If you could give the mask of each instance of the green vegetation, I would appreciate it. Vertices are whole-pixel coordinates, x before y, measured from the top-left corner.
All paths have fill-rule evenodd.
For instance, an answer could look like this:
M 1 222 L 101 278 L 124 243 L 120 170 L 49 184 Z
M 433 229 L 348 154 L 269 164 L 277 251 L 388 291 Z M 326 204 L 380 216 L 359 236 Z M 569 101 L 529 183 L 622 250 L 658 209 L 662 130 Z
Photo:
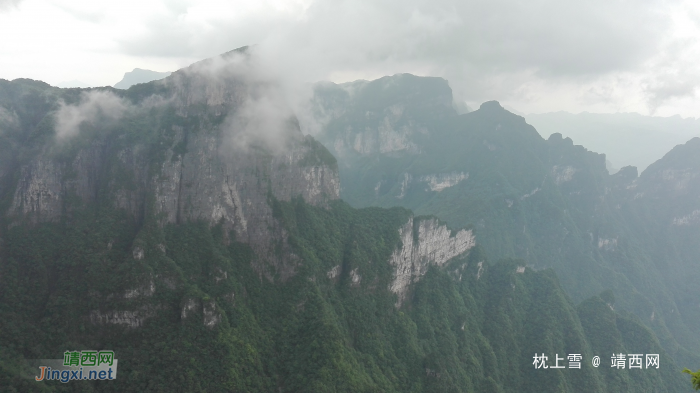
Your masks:
M 616 310 L 632 312 L 646 326 L 679 365 L 700 363 L 700 294 L 698 265 L 700 226 L 700 182 L 700 137 L 678 146 L 638 176 L 635 168 L 628 167 L 613 176 L 607 172 L 605 156 L 585 149 L 557 133 L 545 140 L 524 119 L 501 108 L 497 102 L 485 102 L 480 109 L 460 116 L 450 106 L 452 95 L 445 81 L 402 75 L 348 85 L 320 84 L 315 100 L 322 113 L 338 113 L 316 137 L 338 157 L 341 182 L 341 197 L 354 207 L 405 207 L 420 215 L 434 215 L 455 228 L 472 226 L 478 243 L 492 259 L 521 258 L 534 269 L 553 268 L 566 292 L 577 304 L 611 288 L 616 296 Z M 433 188 L 436 179 L 443 182 L 440 188 Z
M 682 371 L 685 373 L 691 375 L 691 383 L 693 384 L 693 388 L 696 390 L 700 390 L 700 370 L 696 371 L 698 372 L 693 372 L 687 368 Z
M 684 391 L 673 378 L 659 378 L 660 373 L 671 373 L 675 366 L 642 323 L 616 313 L 596 297 L 575 308 L 551 270 L 516 272 L 522 261 L 506 260 L 490 266 L 480 248 L 440 269 L 432 268 L 414 287 L 409 301 L 399 310 L 394 305 L 396 296 L 387 289 L 393 273 L 387 259 L 398 243 L 398 228 L 411 214 L 403 209 L 354 209 L 342 202 L 333 202 L 328 209 L 310 206 L 299 198 L 289 202 L 273 201 L 276 216 L 289 232 L 289 241 L 300 262 L 296 274 L 285 282 L 271 282 L 259 273 L 260 263 L 247 245 L 234 241 L 226 244 L 225 228 L 196 222 L 160 227 L 148 218 L 141 227 L 120 212 L 102 207 L 82 210 L 71 219 L 52 224 L 14 226 L 5 234 L 0 273 L 0 340 L 5 343 L 0 356 L 0 385 L 18 391 L 180 391 L 197 392 L 210 391 L 445 392 L 517 391 L 524 392 L 586 392 L 659 390 Z M 120 361 L 118 379 L 109 383 L 90 381 L 36 383 L 25 359 L 61 357 L 64 350 L 112 348 Z M 606 354 L 612 351 L 655 351 L 662 354 L 662 370 L 645 370 L 632 378 L 629 370 L 594 369 L 589 365 L 593 354 Z M 569 353 L 582 353 L 582 369 L 534 370 L 533 353 L 546 353 L 551 360 Z M 135 327 L 107 318 L 126 316 L 131 310 Z M 208 327 L 205 310 L 213 310 L 218 322 Z M 331 279 L 326 272 L 340 265 L 340 275 Z M 351 270 L 362 276 L 360 283 L 351 280 Z M 144 259 L 135 258 L 135 248 L 143 249 Z
M 582 212 L 569 213 L 563 190 L 542 188 L 546 200 L 526 199 L 540 210 L 522 210 L 528 221 L 513 221 L 508 210 L 494 207 L 507 190 L 512 197 L 539 180 L 530 168 L 519 168 L 517 159 L 540 157 L 531 151 L 518 156 L 510 152 L 494 160 L 485 153 L 473 159 L 482 171 L 470 172 L 469 181 L 480 185 L 476 190 L 462 189 L 475 202 L 463 201 L 467 213 L 454 210 L 454 218 L 470 219 L 476 232 L 495 236 L 439 268 L 432 265 L 410 288 L 409 296 L 399 309 L 390 287 L 395 271 L 388 258 L 401 244 L 398 230 L 413 214 L 405 208 L 366 207 L 359 210 L 340 200 L 312 207 L 299 197 L 284 202 L 267 195 L 272 214 L 269 225 L 287 238 L 269 238 L 270 253 L 259 253 L 224 220 L 213 226 L 204 221 L 179 219 L 167 224 L 154 211 L 155 195 L 128 196 L 144 190 L 142 183 L 161 180 L 161 167 L 180 161 L 172 156 L 192 154 L 185 139 L 197 132 L 215 131 L 225 115 L 209 112 L 207 107 L 189 108 L 185 117 L 169 106 L 140 111 L 115 121 L 81 125 L 81 134 L 63 144 L 51 144 L 54 128 L 51 112 L 63 101 L 77 103 L 80 90 L 64 91 L 33 81 L 0 82 L 0 104 L 18 118 L 0 136 L 0 162 L 0 352 L 0 390 L 14 392 L 229 392 L 579 392 L 686 391 L 686 384 L 672 354 L 665 349 L 674 339 L 663 323 L 683 324 L 659 316 L 652 325 L 617 305 L 656 310 L 639 292 L 645 277 L 622 279 L 618 270 L 587 269 L 603 263 L 580 239 L 586 232 L 571 223 L 587 215 Z M 102 165 L 89 166 L 87 175 L 69 167 L 64 174 L 68 182 L 83 176 L 95 180 L 87 201 L 68 191 L 57 219 L 41 221 L 31 214 L 8 214 L 24 165 L 44 157 L 67 167 L 85 152 L 84 146 L 98 146 Z M 29 359 L 60 358 L 65 350 L 112 349 L 120 362 L 116 381 L 35 382 Z M 554 269 L 535 270 L 524 266 L 555 257 L 538 239 L 550 239 L 564 229 L 574 231 L 580 238 L 564 239 L 573 272 L 562 285 Z M 661 368 L 640 371 L 591 366 L 592 355 L 606 359 L 610 353 L 659 353 Z M 573 353 L 582 355 L 581 369 L 535 369 L 532 358 L 535 353 L 547 354 L 549 366 Z M 308 154 L 301 164 L 337 166 L 334 158 L 315 139 L 304 139 Z M 534 246 L 527 260 L 510 258 L 520 245 L 513 237 L 525 222 L 538 229 L 527 235 Z M 162 87 L 146 83 L 118 93 L 135 103 Z M 132 159 L 130 148 L 148 152 L 136 171 L 122 171 L 117 163 Z M 596 285 L 587 296 L 572 281 L 572 276 Z M 493 216 L 505 229 L 487 229 L 479 219 Z M 545 212 L 566 224 L 555 231 L 546 225 Z M 448 88 L 445 83 L 434 90 L 435 108 L 446 108 L 439 95 Z M 382 161 L 398 171 L 407 161 L 398 157 Z M 623 284 L 610 293 L 604 272 Z M 256 172 L 257 183 L 270 186 L 270 175 Z M 433 162 L 428 170 L 460 170 Z M 618 242 L 621 249 L 631 253 L 638 244 Z M 532 130 L 526 128 L 517 143 L 526 144 Z M 628 258 L 614 260 L 634 274 Z M 408 194 L 405 200 L 415 202 L 429 194 Z M 372 93 L 379 100 L 392 90 L 377 89 Z M 115 189 L 126 190 L 119 209 Z M 512 137 L 504 131 L 499 142 L 505 145 Z M 489 123 L 495 119 L 474 117 L 470 121 Z M 471 142 L 483 143 L 479 134 Z M 541 154 L 549 151 L 535 144 Z

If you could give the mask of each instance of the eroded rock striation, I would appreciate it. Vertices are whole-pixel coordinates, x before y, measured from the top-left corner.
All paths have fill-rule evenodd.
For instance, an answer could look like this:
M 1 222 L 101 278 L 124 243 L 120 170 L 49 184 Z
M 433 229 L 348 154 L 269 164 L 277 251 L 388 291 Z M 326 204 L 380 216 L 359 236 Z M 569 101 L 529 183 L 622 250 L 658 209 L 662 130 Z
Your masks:
M 472 230 L 461 230 L 453 234 L 445 225 L 441 225 L 436 218 L 417 220 L 412 217 L 399 230 L 401 245 L 392 254 L 389 262 L 394 268 L 394 279 L 390 286 L 391 291 L 398 295 L 397 308 L 403 303 L 407 296 L 410 284 L 416 281 L 425 274 L 431 265 L 441 266 L 451 259 L 468 251 L 477 244 Z
M 294 274 L 296 261 L 287 244 L 285 232 L 274 217 L 270 201 L 274 199 L 285 201 L 301 196 L 309 204 L 322 206 L 330 200 L 339 198 L 339 181 L 336 161 L 330 153 L 310 136 L 304 136 L 293 114 L 281 106 L 279 117 L 270 120 L 268 114 L 260 109 L 255 100 L 276 99 L 274 87 L 250 75 L 249 66 L 236 53 L 194 64 L 161 81 L 138 87 L 151 90 L 134 97 L 131 88 L 122 98 L 109 91 L 100 93 L 100 97 L 110 95 L 110 102 L 120 102 L 119 118 L 98 115 L 110 109 L 103 104 L 98 111 L 87 112 L 86 105 L 101 105 L 92 98 L 85 98 L 72 106 L 61 104 L 48 117 L 54 116 L 57 124 L 73 124 L 64 119 L 66 108 L 79 119 L 84 119 L 70 135 L 44 147 L 42 153 L 21 165 L 8 215 L 13 222 L 27 221 L 35 223 L 55 221 L 78 206 L 96 202 L 125 210 L 138 222 L 148 215 L 156 217 L 160 225 L 191 221 L 205 221 L 210 225 L 223 224 L 229 238 L 249 244 L 255 252 L 257 270 L 270 279 L 278 278 L 284 280 Z

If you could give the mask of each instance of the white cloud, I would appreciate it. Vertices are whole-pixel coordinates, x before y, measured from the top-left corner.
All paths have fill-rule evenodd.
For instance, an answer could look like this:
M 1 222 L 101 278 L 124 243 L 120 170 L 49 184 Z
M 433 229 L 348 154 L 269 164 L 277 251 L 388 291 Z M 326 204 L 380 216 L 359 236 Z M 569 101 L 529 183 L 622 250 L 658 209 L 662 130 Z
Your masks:
M 80 125 L 86 122 L 95 122 L 102 119 L 119 119 L 127 111 L 129 104 L 119 97 L 107 91 L 90 91 L 82 94 L 80 102 L 76 105 L 67 105 L 63 102 L 55 115 L 56 123 L 56 137 L 59 139 L 69 138 L 78 134 L 80 130 Z
M 316 0 L 280 1 L 150 0 L 114 2 L 62 0 L 25 0 L 11 12 L 0 13 L 0 35 L 14 39 L 0 41 L 0 54 L 5 60 L 0 71 L 0 78 L 28 77 L 53 82 L 76 79 L 95 85 L 112 85 L 127 71 L 136 67 L 170 71 L 202 58 L 210 57 L 244 45 L 258 43 L 274 69 L 298 83 L 326 79 L 341 81 L 405 72 L 446 77 L 460 99 L 477 106 L 482 101 L 494 98 L 525 111 L 569 110 L 636 111 L 700 116 L 695 89 L 699 76 L 694 67 L 700 59 L 697 40 L 700 5 L 690 0 L 601 0 L 579 1 L 538 0 L 527 2 L 511 0 Z
M 0 0 L 0 12 L 7 11 L 17 7 L 18 5 L 22 0 Z

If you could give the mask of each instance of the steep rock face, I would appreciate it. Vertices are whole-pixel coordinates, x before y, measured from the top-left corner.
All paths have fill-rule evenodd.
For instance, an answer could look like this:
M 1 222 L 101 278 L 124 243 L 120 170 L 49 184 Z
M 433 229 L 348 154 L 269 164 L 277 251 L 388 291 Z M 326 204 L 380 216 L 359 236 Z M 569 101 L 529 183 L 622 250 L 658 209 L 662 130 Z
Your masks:
M 460 230 L 453 236 L 448 228 L 444 225 L 440 225 L 437 219 L 427 219 L 415 221 L 412 216 L 399 230 L 400 237 L 402 245 L 392 253 L 389 263 L 394 266 L 394 279 L 390 286 L 391 291 L 398 295 L 397 307 L 403 303 L 408 293 L 409 285 L 417 280 L 426 273 L 430 265 L 442 266 L 449 260 L 468 251 L 476 245 L 475 238 L 471 230 Z
M 360 157 L 379 154 L 412 155 L 421 154 L 420 142 L 430 136 L 431 130 L 425 125 L 435 118 L 442 118 L 456 114 L 452 106 L 452 93 L 446 81 L 440 78 L 419 78 L 409 74 L 399 74 L 369 82 L 361 81 L 337 85 L 326 83 L 318 85 L 314 103 L 314 110 L 317 118 L 326 119 L 329 123 L 326 130 L 332 130 L 318 135 L 321 140 L 337 157 Z M 397 95 L 403 98 L 398 101 L 393 100 Z
M 96 197 L 97 185 L 102 164 L 102 155 L 103 143 L 94 143 L 84 149 L 79 151 L 70 164 L 54 159 L 39 157 L 20 169 L 19 181 L 14 193 L 14 197 L 8 213 L 12 215 L 20 215 L 27 216 L 33 223 L 57 220 L 63 212 L 64 207 L 63 203 L 66 196 L 77 196 L 85 202 L 94 202 Z
M 456 185 L 462 181 L 468 179 L 469 174 L 464 172 L 451 172 L 449 173 L 440 173 L 428 175 L 421 176 L 420 180 L 428 183 L 429 190 L 439 192 L 447 188 L 452 187 Z
M 29 216 L 32 221 L 49 221 L 58 218 L 61 213 L 61 201 L 63 193 L 62 176 L 62 172 L 59 165 L 50 161 L 44 160 L 37 160 L 31 164 L 22 168 L 20 175 L 20 180 L 15 192 L 9 214 L 24 214 Z
M 610 287 L 618 297 L 618 307 L 636 314 L 661 337 L 670 337 L 663 345 L 682 361 L 692 361 L 691 354 L 696 352 L 700 311 L 695 293 L 697 286 L 697 256 L 700 252 L 698 239 L 700 196 L 700 138 L 678 147 L 638 177 L 636 168 L 628 167 L 611 176 L 606 168 L 606 156 L 589 150 L 555 132 L 546 141 L 524 119 L 509 112 L 496 102 L 485 102 L 478 110 L 461 115 L 446 115 L 435 106 L 426 105 L 433 113 L 427 114 L 418 110 L 402 112 L 429 130 L 429 138 L 415 133 L 412 140 L 421 154 L 378 153 L 357 158 L 357 154 L 337 155 L 343 184 L 342 197 L 353 206 L 407 207 L 417 214 L 435 215 L 457 229 L 472 224 L 480 245 L 491 258 L 523 258 L 526 266 L 554 269 L 574 301 L 580 301 Z M 396 95 L 373 102 L 374 106 L 366 111 L 345 112 L 327 125 L 318 138 L 330 147 L 337 137 L 369 125 L 367 112 L 384 113 L 397 104 L 405 105 L 408 96 L 419 106 L 430 96 Z M 470 176 L 457 182 L 458 177 L 421 181 L 435 174 L 461 174 Z M 406 78 L 402 89 L 420 91 L 415 81 Z M 357 106 L 354 96 L 349 96 L 347 107 Z M 325 100 L 332 103 L 335 96 L 327 95 Z M 440 189 L 434 185 L 451 185 Z M 648 318 L 655 311 L 655 320 Z
M 86 204 L 99 203 L 125 210 L 138 223 L 147 215 L 153 215 L 161 226 L 196 220 L 206 222 L 210 225 L 222 224 L 231 238 L 249 244 L 255 252 L 258 271 L 270 279 L 278 278 L 284 280 L 294 274 L 296 260 L 287 243 L 285 232 L 273 216 L 270 199 L 287 201 L 302 196 L 307 203 L 323 206 L 329 200 L 339 198 L 339 181 L 336 161 L 323 146 L 310 137 L 303 136 L 296 120 L 291 113 L 283 112 L 278 122 L 264 124 L 273 137 L 261 140 L 249 124 L 266 120 L 264 113 L 250 113 L 248 100 L 257 96 L 274 94 L 274 88 L 249 76 L 249 66 L 238 56 L 228 55 L 218 59 L 208 60 L 179 71 L 164 80 L 137 86 L 125 92 L 103 92 L 126 109 L 116 120 L 97 115 L 82 122 L 72 136 L 47 142 L 36 156 L 20 164 L 7 215 L 11 224 L 26 221 L 37 223 L 57 220 L 63 214 Z M 44 114 L 60 123 L 62 106 Z M 239 112 L 245 112 L 245 122 L 231 120 L 240 117 Z M 68 107 L 75 111 L 84 109 L 77 105 Z
M 399 152 L 416 153 L 419 151 L 417 146 L 411 141 L 412 137 L 415 133 L 425 133 L 426 130 L 410 122 L 405 125 L 399 125 L 398 122 L 403 112 L 403 108 L 394 106 L 384 113 L 376 113 L 368 112 L 367 117 L 378 117 L 376 126 L 367 126 L 363 129 L 354 129 L 350 126 L 346 129 L 346 133 L 338 134 L 333 144 L 334 149 L 341 154 L 347 154 L 346 150 L 350 149 L 361 155 L 367 155 L 377 153 L 386 153 Z
M 639 179 L 640 191 L 645 192 L 645 197 L 657 200 L 669 200 L 680 201 L 694 198 L 700 191 L 700 159 L 696 156 L 700 148 L 700 138 L 693 138 L 685 144 L 677 146 L 658 161 L 651 165 L 641 174 Z
M 286 236 L 274 218 L 268 200 L 268 194 L 279 200 L 289 201 L 292 197 L 301 196 L 310 204 L 321 205 L 327 200 L 339 198 L 339 183 L 337 171 L 332 165 L 320 163 L 310 164 L 304 163 L 317 147 L 315 141 L 309 138 L 300 138 L 296 145 L 277 155 L 269 156 L 250 151 L 236 152 L 227 155 L 220 150 L 220 139 L 214 136 L 199 134 L 188 137 L 186 154 L 173 162 L 172 156 L 162 166 L 161 176 L 154 177 L 152 187 L 156 202 L 155 210 L 162 218 L 163 223 L 177 223 L 182 221 L 203 220 L 213 225 L 221 221 L 235 232 L 236 239 L 250 244 L 260 259 L 274 262 L 274 271 L 264 270 L 269 279 L 277 272 L 283 281 L 294 273 L 293 263 L 289 251 L 277 256 L 273 252 L 273 241 L 282 241 L 283 249 L 287 251 Z

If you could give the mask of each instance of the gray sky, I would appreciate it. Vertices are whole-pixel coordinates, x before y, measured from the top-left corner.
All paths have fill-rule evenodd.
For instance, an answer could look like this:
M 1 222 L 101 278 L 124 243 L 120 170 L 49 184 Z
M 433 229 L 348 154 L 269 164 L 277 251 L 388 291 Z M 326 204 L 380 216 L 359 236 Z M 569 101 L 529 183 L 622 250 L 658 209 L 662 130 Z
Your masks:
M 668 116 L 700 117 L 698 90 L 700 79 L 700 2 L 688 0 L 532 0 L 528 1 L 500 0 L 457 1 L 451 0 L 300 0 L 296 1 L 266 0 L 202 1 L 178 0 L 101 1 L 65 0 L 0 0 L 0 78 L 11 79 L 23 77 L 42 80 L 53 84 L 76 79 L 93 86 L 114 84 L 135 67 L 169 72 L 197 61 L 247 44 L 258 44 L 272 74 L 293 82 L 325 80 L 342 81 L 373 78 L 401 72 L 445 77 L 457 96 L 472 106 L 493 98 L 524 113 L 557 111 L 630 112 Z

